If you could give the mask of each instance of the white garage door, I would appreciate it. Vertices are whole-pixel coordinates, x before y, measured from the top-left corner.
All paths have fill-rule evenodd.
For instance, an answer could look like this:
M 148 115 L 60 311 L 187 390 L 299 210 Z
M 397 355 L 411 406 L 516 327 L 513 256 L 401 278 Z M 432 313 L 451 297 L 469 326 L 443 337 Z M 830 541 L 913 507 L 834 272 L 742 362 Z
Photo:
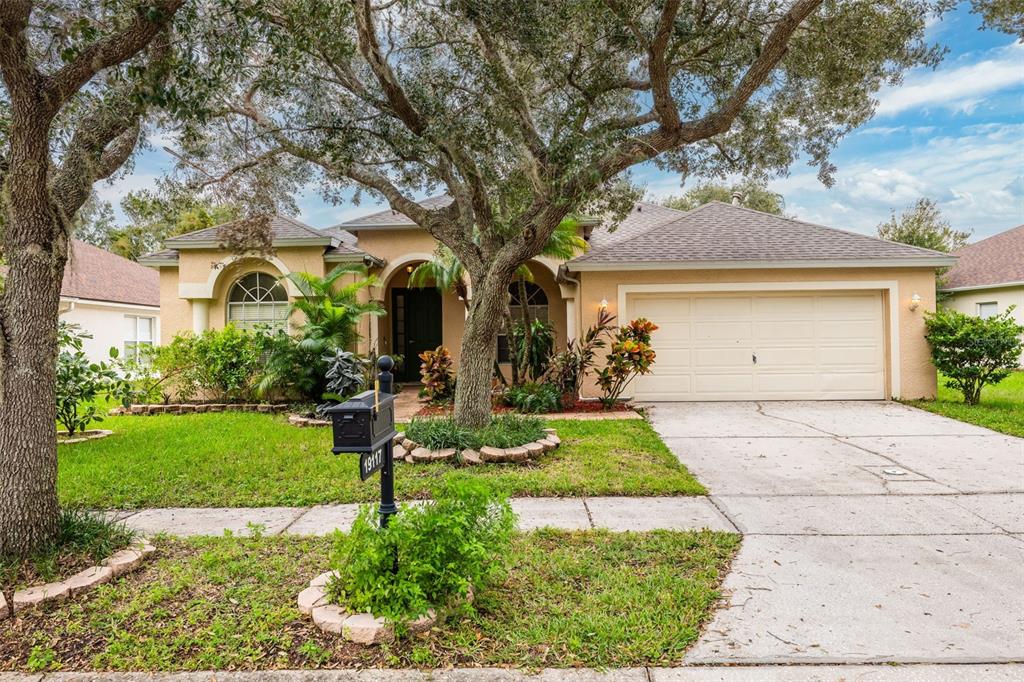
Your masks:
M 626 306 L 629 320 L 644 316 L 660 327 L 651 340 L 657 355 L 653 374 L 635 378 L 630 392 L 639 400 L 783 400 L 806 399 L 881 399 L 885 397 L 883 310 L 881 292 L 777 292 L 761 294 L 627 294 Z

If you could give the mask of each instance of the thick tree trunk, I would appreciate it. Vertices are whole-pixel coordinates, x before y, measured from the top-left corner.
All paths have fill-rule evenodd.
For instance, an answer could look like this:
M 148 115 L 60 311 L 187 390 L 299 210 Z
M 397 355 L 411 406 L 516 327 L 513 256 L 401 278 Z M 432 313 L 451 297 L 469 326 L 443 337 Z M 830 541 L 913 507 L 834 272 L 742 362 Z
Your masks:
M 57 325 L 60 287 L 68 249 L 66 220 L 60 216 L 48 191 L 49 163 L 46 132 L 24 129 L 11 142 L 10 169 L 4 189 L 7 221 L 3 231 L 3 253 L 9 265 L 0 300 L 0 555 L 24 556 L 53 538 L 58 530 L 59 512 L 56 484 L 57 464 L 55 429 L 55 365 L 57 350 Z
M 497 336 L 502 328 L 503 319 L 507 311 L 508 288 L 512 275 L 489 272 L 479 277 L 473 277 L 473 298 L 466 321 L 461 347 L 461 353 L 455 399 L 454 417 L 460 426 L 478 428 L 487 424 L 491 414 L 491 378 L 496 349 Z

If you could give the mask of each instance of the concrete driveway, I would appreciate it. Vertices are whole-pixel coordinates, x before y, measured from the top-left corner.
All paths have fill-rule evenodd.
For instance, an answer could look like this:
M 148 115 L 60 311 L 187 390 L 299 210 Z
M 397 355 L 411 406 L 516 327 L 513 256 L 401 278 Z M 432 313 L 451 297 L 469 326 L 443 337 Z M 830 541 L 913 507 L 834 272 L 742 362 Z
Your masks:
M 709 488 L 714 504 L 746 537 L 724 586 L 728 601 L 687 656 L 687 663 L 822 663 L 905 662 L 956 663 L 1024 661 L 1024 441 L 895 403 L 873 402 L 767 402 L 759 403 L 661 403 L 651 409 L 653 425 L 676 455 Z

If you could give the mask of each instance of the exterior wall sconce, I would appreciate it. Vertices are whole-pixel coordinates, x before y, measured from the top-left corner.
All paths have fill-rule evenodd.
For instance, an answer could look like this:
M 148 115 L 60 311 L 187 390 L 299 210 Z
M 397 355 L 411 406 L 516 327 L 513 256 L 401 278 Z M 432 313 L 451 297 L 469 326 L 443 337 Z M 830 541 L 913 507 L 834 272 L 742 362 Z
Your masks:
M 409 274 L 413 273 L 414 267 L 411 263 L 405 267 L 406 272 Z
M 912 311 L 916 311 L 919 307 L 922 300 L 919 294 L 916 293 L 911 297 L 909 309 Z
M 608 307 L 608 302 L 606 298 L 603 298 L 599 304 L 599 308 L 602 310 L 606 310 Z

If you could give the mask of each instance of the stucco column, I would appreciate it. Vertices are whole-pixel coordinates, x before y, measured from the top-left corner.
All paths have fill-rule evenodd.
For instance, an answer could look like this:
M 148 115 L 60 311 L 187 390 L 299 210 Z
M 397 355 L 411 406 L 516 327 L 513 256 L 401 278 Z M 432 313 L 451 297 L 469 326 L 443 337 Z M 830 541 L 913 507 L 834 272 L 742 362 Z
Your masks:
M 210 299 L 191 299 L 192 315 L 192 326 L 194 334 L 200 334 L 208 329 L 209 325 L 209 307 Z

